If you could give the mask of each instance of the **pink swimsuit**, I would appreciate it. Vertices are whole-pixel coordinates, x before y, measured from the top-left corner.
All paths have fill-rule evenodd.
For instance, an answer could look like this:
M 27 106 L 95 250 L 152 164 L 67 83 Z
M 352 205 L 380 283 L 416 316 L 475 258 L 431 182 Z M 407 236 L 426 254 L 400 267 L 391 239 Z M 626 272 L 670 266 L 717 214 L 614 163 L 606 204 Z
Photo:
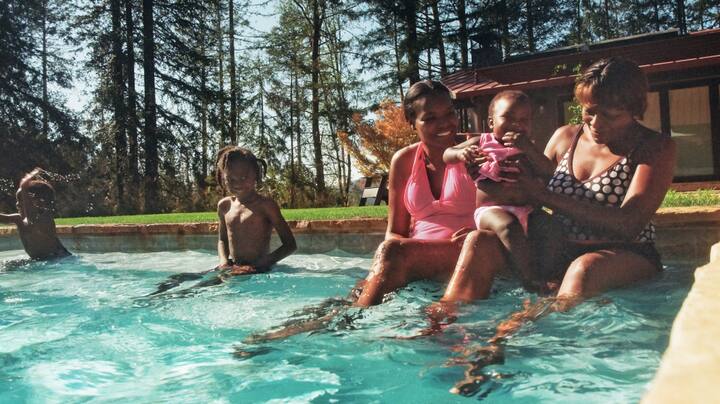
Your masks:
M 432 194 L 425 163 L 425 155 L 422 145 L 418 143 L 410 177 L 405 188 L 404 201 L 406 208 L 414 220 L 414 224 L 410 233 L 410 237 L 415 239 L 432 240 L 450 239 L 455 232 L 463 228 L 474 228 L 473 215 L 475 208 L 475 201 L 476 187 L 462 163 L 446 165 L 440 198 L 436 200 Z
M 483 151 L 489 159 L 479 167 L 480 176 L 475 181 L 479 181 L 488 179 L 494 181 L 508 181 L 500 176 L 503 170 L 498 163 L 508 158 L 522 152 L 516 148 L 506 147 L 494 137 L 493 133 L 482 133 L 477 144 L 479 148 Z M 474 216 L 475 224 L 479 228 L 480 219 L 482 215 L 492 209 L 499 208 L 504 210 L 516 216 L 524 231 L 527 235 L 528 218 L 533 207 L 527 206 L 491 205 L 478 207 L 475 211 Z

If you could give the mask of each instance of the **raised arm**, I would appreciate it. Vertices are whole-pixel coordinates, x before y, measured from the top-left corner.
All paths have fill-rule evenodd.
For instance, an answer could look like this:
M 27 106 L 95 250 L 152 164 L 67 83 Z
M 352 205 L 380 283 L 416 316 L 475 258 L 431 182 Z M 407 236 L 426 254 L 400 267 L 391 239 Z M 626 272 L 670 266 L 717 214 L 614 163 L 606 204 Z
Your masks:
M 477 145 L 480 139 L 480 136 L 475 136 L 459 144 L 446 149 L 443 154 L 443 161 L 447 164 L 453 164 L 461 162 L 480 164 L 485 161 L 483 160 L 481 151 Z
M 275 229 L 281 241 L 281 245 L 269 254 L 259 259 L 254 265 L 259 271 L 264 271 L 269 270 L 271 266 L 293 253 L 297 248 L 296 241 L 292 232 L 288 224 L 282 215 L 279 207 L 276 202 L 268 198 L 263 204 L 263 210 Z
M 561 195 L 547 190 L 544 186 L 528 181 L 520 181 L 530 188 L 529 193 L 533 199 L 544 206 L 570 217 L 576 221 L 614 236 L 622 240 L 632 241 L 649 222 L 661 203 L 672 181 L 675 161 L 676 149 L 675 143 L 669 138 L 662 137 L 658 135 L 638 148 L 635 154 L 638 164 L 622 205 L 618 207 L 603 206 L 573 199 L 565 195 Z
M 16 213 L 14 214 L 0 214 L 0 223 L 5 224 L 11 224 L 18 225 L 21 223 L 22 219 L 20 215 Z
M 219 266 L 221 267 L 230 266 L 229 253 L 229 248 L 227 230 L 225 219 L 225 215 L 229 209 L 230 201 L 228 198 L 223 198 L 218 203 L 218 217 L 219 221 L 218 228 L 218 243 L 217 250 L 218 248 Z

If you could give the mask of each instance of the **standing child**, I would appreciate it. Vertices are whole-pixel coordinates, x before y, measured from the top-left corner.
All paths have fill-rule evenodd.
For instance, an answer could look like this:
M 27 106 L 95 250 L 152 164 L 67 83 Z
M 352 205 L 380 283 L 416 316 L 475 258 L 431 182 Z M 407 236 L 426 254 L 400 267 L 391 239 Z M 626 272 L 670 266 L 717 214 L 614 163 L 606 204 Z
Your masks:
M 16 225 L 19 236 L 26 252 L 34 260 L 48 260 L 71 255 L 60 242 L 57 236 L 54 218 L 55 191 L 51 185 L 37 176 L 43 171 L 37 168 L 24 176 L 20 183 L 16 195 L 18 214 L 0 214 L 0 223 L 12 224 Z
M 235 146 L 226 146 L 218 152 L 216 179 L 226 193 L 231 194 L 218 202 L 219 228 L 218 252 L 220 263 L 220 269 L 230 269 L 232 275 L 242 275 L 269 271 L 274 264 L 286 257 L 296 250 L 296 242 L 291 230 L 281 213 L 278 205 L 273 199 L 260 195 L 256 188 L 261 185 L 265 162 L 257 158 L 249 150 Z M 277 232 L 283 245 L 273 251 L 269 251 L 271 234 L 273 227 Z
M 532 110 L 529 97 L 521 91 L 503 91 L 495 96 L 490 102 L 488 114 L 488 123 L 492 133 L 482 133 L 446 150 L 443 156 L 445 163 L 465 162 L 474 178 L 478 187 L 474 217 L 477 228 L 494 232 L 508 252 L 512 271 L 518 274 L 526 287 L 535 288 L 538 279 L 530 245 L 527 238 L 528 217 L 533 208 L 523 204 L 502 204 L 490 199 L 482 189 L 488 184 L 513 181 L 512 176 L 519 171 L 518 165 L 531 170 L 538 176 L 544 178 L 552 175 L 552 164 L 535 146 L 530 137 Z

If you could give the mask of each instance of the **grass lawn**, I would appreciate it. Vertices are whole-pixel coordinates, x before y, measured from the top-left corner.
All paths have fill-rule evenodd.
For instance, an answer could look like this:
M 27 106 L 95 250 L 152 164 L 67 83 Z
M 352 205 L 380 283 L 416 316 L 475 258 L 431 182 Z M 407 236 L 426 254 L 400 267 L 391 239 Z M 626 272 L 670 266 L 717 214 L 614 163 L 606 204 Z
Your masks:
M 195 213 L 177 213 L 141 215 L 65 218 L 56 218 L 56 224 L 61 225 L 96 224 L 142 224 L 165 223 L 212 222 L 217 221 L 217 212 L 197 212 Z M 286 220 L 328 220 L 360 218 L 387 217 L 387 206 L 365 206 L 363 207 L 344 207 L 322 208 L 290 209 L 283 209 L 282 213 Z
M 198 212 L 196 213 L 177 213 L 146 215 L 109 216 L 101 217 L 58 218 L 55 222 L 59 225 L 97 224 L 142 224 L 165 223 L 212 222 L 217 220 L 216 212 Z M 387 217 L 387 206 L 347 207 L 292 209 L 283 209 L 282 212 L 286 220 L 328 220 L 383 217 Z M 667 195 L 661 207 L 716 206 L 720 206 L 720 192 L 705 190 L 686 192 L 678 192 L 670 190 Z

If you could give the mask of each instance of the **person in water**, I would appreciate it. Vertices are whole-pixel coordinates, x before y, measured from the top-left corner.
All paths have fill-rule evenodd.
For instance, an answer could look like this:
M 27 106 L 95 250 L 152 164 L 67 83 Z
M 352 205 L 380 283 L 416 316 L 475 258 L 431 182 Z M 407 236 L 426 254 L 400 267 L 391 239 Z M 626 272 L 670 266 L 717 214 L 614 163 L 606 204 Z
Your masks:
M 54 220 L 55 208 L 55 190 L 49 183 L 38 176 L 44 171 L 40 168 L 36 168 L 21 179 L 16 195 L 18 213 L 10 214 L 0 214 L 0 223 L 15 225 L 24 249 L 31 259 L 38 260 L 49 260 L 64 257 L 71 255 L 58 239 Z
M 538 242 L 539 259 L 550 267 L 550 279 L 559 282 L 557 296 L 528 306 L 501 323 L 489 346 L 464 354 L 465 363 L 469 365 L 465 379 L 454 387 L 456 392 L 472 392 L 483 379 L 482 367 L 500 360 L 502 342 L 517 331 L 525 322 L 533 321 L 553 311 L 569 309 L 586 298 L 614 289 L 652 278 L 663 269 L 660 257 L 654 245 L 655 229 L 651 219 L 661 203 L 672 181 L 676 152 L 675 142 L 668 136 L 654 132 L 639 122 L 646 108 L 647 79 L 637 64 L 627 59 L 614 57 L 600 60 L 588 67 L 577 79 L 574 96 L 582 107 L 582 123 L 558 128 L 545 148 L 545 155 L 557 166 L 549 182 L 520 173 L 514 186 L 533 204 L 551 209 L 552 216 L 539 212 L 530 222 L 530 239 Z M 548 250 L 541 247 L 546 243 L 559 243 L 560 248 Z
M 293 253 L 297 249 L 295 238 L 278 205 L 272 198 L 261 195 L 257 190 L 262 184 L 263 170 L 265 163 L 248 150 L 237 146 L 226 146 L 218 152 L 216 167 L 216 179 L 224 193 L 231 194 L 219 200 L 217 211 L 219 221 L 217 250 L 220 264 L 214 269 L 198 273 L 183 273 L 174 275 L 158 285 L 158 289 L 148 296 L 156 295 L 173 288 L 185 281 L 199 279 L 209 272 L 219 269 L 220 273 L 193 286 L 195 288 L 221 284 L 227 276 L 248 275 L 270 271 L 274 264 Z M 270 252 L 270 240 L 274 228 L 281 241 L 281 246 Z
M 296 251 L 296 241 L 288 224 L 282 215 L 278 205 L 272 198 L 259 194 L 257 188 L 261 185 L 264 162 L 253 155 L 249 150 L 235 146 L 228 146 L 218 151 L 216 180 L 229 195 L 218 202 L 218 252 L 220 269 L 228 269 L 232 275 L 243 275 L 269 271 L 274 264 Z M 273 228 L 277 233 L 282 244 L 270 253 L 270 240 Z
M 458 121 L 449 90 L 441 82 L 425 80 L 412 85 L 404 98 L 403 107 L 406 119 L 419 136 L 420 141 L 397 151 L 392 158 L 389 174 L 388 225 L 384 240 L 378 248 L 372 266 L 355 304 L 363 307 L 380 303 L 384 295 L 417 280 L 426 279 L 449 281 L 442 300 L 448 302 L 475 300 L 489 296 L 492 277 L 506 262 L 495 234 L 488 231 L 476 230 L 473 215 L 475 208 L 475 186 L 462 163 L 446 164 L 443 160 L 443 152 L 455 144 Z
M 521 91 L 509 90 L 498 93 L 491 101 L 488 110 L 488 123 L 491 133 L 480 133 L 460 144 L 449 148 L 443 153 L 443 158 L 446 163 L 452 164 L 460 162 L 465 163 L 476 182 L 489 181 L 514 181 L 507 173 L 520 171 L 514 166 L 506 167 L 502 165 L 507 159 L 523 159 L 534 175 L 550 178 L 553 168 L 551 163 L 534 144 L 530 135 L 532 112 L 532 105 L 529 97 Z M 475 224 L 477 228 L 495 233 L 507 252 L 512 270 L 528 289 L 538 289 L 539 281 L 530 244 L 527 238 L 528 218 L 534 207 L 527 205 L 500 205 L 478 188 L 476 199 L 477 208 L 474 213 Z

